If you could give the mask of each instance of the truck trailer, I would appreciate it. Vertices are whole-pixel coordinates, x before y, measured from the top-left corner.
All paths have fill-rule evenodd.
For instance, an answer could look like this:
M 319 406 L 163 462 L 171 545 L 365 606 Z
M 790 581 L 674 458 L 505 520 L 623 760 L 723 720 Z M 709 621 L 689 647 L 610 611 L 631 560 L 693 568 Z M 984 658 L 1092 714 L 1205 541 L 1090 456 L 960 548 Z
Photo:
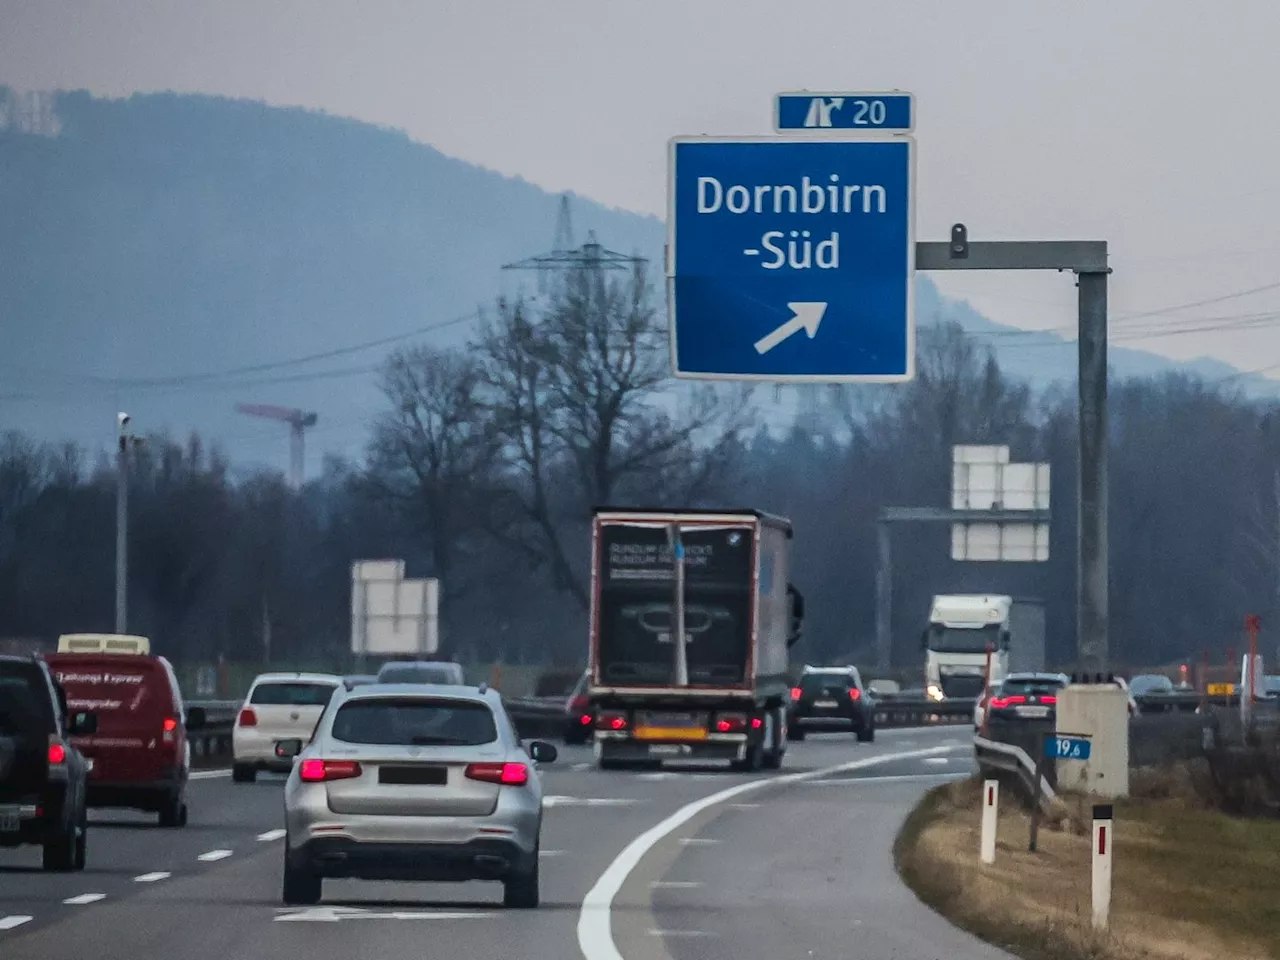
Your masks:
M 594 757 L 602 769 L 661 765 L 665 760 L 728 761 L 738 770 L 780 767 L 787 744 L 787 706 L 790 698 L 789 649 L 800 638 L 804 598 L 789 581 L 790 521 L 755 510 L 595 509 L 593 519 L 588 701 L 595 719 Z

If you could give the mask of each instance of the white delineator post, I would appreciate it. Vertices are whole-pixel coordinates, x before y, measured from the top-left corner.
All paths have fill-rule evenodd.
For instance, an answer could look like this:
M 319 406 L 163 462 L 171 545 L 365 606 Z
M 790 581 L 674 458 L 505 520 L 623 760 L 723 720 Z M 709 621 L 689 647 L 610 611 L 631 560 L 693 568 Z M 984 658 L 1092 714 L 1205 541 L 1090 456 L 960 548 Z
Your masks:
M 1105 930 L 1108 926 L 1112 884 L 1112 859 L 1114 843 L 1113 828 L 1113 808 L 1111 804 L 1093 806 L 1092 902 L 1092 920 L 1094 929 Z
M 995 859 L 999 784 L 996 779 L 989 779 L 984 782 L 983 790 L 981 836 L 980 854 L 982 862 L 986 864 L 993 864 Z

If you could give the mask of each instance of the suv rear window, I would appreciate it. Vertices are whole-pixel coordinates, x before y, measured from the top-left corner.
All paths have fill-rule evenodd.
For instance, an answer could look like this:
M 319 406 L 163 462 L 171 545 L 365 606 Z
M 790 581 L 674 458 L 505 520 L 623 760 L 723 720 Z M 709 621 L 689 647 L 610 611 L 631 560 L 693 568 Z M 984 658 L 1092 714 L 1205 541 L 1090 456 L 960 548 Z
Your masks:
M 802 675 L 800 688 L 804 694 L 813 695 L 819 695 L 824 693 L 835 694 L 841 694 L 857 685 L 854 679 L 850 674 L 818 674 L 813 673 Z
M 257 685 L 251 694 L 250 703 L 258 705 L 305 706 L 323 706 L 327 705 L 335 689 L 335 685 L 303 682 L 270 682 Z
M 1034 696 L 1054 695 L 1064 687 L 1061 681 L 1051 678 L 1021 678 L 1017 679 L 1006 679 L 1001 686 L 1000 691 L 1001 695 L 1008 696 L 1013 695 Z
M 54 719 L 51 714 L 52 706 L 47 684 L 39 668 L 29 664 L 0 661 L 0 735 L 16 735 L 29 733 L 34 729 L 42 731 L 53 731 Z
M 334 717 L 331 735 L 334 739 L 350 743 L 386 745 L 452 745 L 467 746 L 491 743 L 497 739 L 497 729 L 492 711 L 486 704 L 467 701 L 414 698 L 372 698 L 352 701 L 343 705 Z

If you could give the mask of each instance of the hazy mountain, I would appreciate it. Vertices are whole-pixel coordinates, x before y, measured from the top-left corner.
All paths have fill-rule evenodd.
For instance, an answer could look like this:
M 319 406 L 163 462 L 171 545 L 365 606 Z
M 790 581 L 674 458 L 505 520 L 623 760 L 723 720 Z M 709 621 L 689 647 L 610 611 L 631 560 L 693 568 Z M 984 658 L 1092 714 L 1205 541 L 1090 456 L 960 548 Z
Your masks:
M 323 451 L 355 453 L 381 400 L 369 370 L 412 331 L 439 344 L 464 340 L 476 310 L 500 294 L 535 289 L 533 274 L 504 272 L 502 265 L 552 249 L 559 199 L 532 185 L 443 155 L 397 132 L 320 113 L 210 97 L 162 94 L 107 101 L 79 91 L 26 101 L 0 88 L 0 397 L 0 425 L 99 446 L 111 439 L 117 409 L 131 411 L 139 429 L 197 430 L 222 441 L 235 458 L 284 464 L 285 428 L 237 415 L 236 402 L 294 405 L 319 412 L 319 424 L 309 435 L 309 462 Z M 996 345 L 1008 370 L 1042 384 L 1073 375 L 1074 344 L 1044 336 L 1027 337 L 988 321 L 964 304 L 941 300 L 931 282 L 921 278 L 921 323 L 947 315 Z M 593 229 L 607 249 L 647 256 L 659 277 L 664 230 L 661 221 L 574 198 L 572 206 L 576 244 Z M 1111 354 L 1117 375 L 1147 375 L 1179 367 L 1153 354 L 1117 349 Z M 1234 373 L 1228 366 L 1207 360 L 1189 368 L 1214 380 Z M 767 404 L 776 419 L 793 406 L 785 396 Z

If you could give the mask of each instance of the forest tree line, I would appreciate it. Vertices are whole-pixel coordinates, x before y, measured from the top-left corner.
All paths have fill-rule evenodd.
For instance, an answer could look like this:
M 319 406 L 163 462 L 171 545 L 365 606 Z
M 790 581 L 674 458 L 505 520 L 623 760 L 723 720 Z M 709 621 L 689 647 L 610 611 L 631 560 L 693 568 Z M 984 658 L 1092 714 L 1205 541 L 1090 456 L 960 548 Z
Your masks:
M 303 663 L 342 655 L 349 641 L 350 563 L 358 559 L 403 557 L 410 575 L 441 579 L 443 653 L 466 662 L 581 663 L 585 657 L 590 512 L 593 505 L 750 506 L 787 516 L 795 523 L 793 579 L 806 595 L 808 620 L 798 658 L 868 662 L 874 645 L 875 521 L 884 506 L 947 505 L 953 444 L 1007 444 L 1017 462 L 1048 460 L 1052 468 L 1051 556 L 1046 564 L 964 564 L 950 562 L 948 529 L 904 527 L 894 531 L 894 660 L 907 668 L 919 658 L 917 639 L 932 593 L 979 591 L 1039 596 L 1048 604 L 1051 660 L 1069 665 L 1075 645 L 1075 394 L 1067 388 L 1038 391 L 1003 374 L 993 354 L 954 325 L 921 326 L 916 379 L 900 386 L 822 388 L 816 409 L 783 436 L 758 424 L 746 390 L 671 381 L 665 323 L 643 271 L 620 280 L 583 270 L 568 277 L 545 302 L 499 301 L 466 348 L 409 347 L 388 357 L 380 380 L 387 401 L 360 463 L 327 458 L 319 476 L 297 491 L 272 472 L 239 479 L 216 447 L 200 438 L 147 437 L 131 454 L 130 627 L 177 661 L 240 660 Z M 1111 384 L 1110 532 L 1112 657 L 1118 664 L 1151 665 L 1226 653 L 1238 640 L 1245 613 L 1280 614 L 1280 404 L 1247 400 L 1228 383 L 1170 376 Z M 115 471 L 112 462 L 12 431 L 0 433 L 0 638 L 48 639 L 70 631 L 110 630 L 113 624 Z

